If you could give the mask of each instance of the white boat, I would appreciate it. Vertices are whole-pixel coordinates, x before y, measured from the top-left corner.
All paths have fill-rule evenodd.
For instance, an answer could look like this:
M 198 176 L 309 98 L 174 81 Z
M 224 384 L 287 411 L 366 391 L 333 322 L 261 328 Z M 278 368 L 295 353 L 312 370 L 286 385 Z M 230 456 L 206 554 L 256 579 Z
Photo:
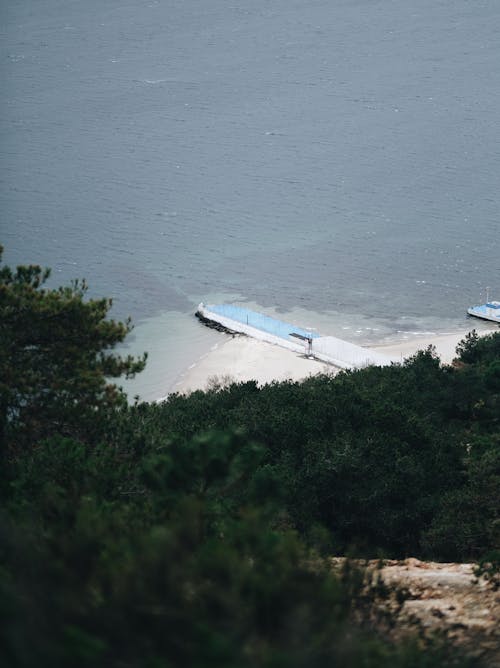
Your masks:
M 467 313 L 473 316 L 484 319 L 492 321 L 500 324 L 500 301 L 487 301 L 485 304 L 473 306 L 467 309 Z

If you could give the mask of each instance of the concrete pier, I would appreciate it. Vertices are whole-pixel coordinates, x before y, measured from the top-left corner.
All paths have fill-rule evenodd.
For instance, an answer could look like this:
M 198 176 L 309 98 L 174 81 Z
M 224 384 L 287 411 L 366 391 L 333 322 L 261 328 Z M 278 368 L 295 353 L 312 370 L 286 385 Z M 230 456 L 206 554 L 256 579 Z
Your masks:
M 365 348 L 332 336 L 322 336 L 317 333 L 245 308 L 228 304 L 208 305 L 201 303 L 198 307 L 196 315 L 208 325 L 232 333 L 242 334 L 283 347 L 295 352 L 310 355 L 315 359 L 343 369 L 356 369 L 372 365 L 377 366 L 390 365 L 393 360 L 388 356 L 371 349 Z

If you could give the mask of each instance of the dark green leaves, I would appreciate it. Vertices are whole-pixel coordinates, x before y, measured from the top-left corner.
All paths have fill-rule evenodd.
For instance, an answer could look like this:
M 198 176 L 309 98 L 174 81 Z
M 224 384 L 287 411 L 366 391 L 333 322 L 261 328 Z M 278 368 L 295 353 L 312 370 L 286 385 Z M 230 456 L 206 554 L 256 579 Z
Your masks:
M 108 351 L 123 341 L 131 328 L 129 322 L 123 323 L 105 319 L 111 306 L 110 299 L 84 300 L 87 289 L 85 282 L 74 281 L 69 287 L 48 290 L 43 286 L 50 273 L 37 266 L 19 267 L 14 271 L 5 266 L 0 269 L 0 437 L 6 440 L 11 451 L 50 435 L 58 433 L 77 436 L 90 441 L 94 438 L 97 425 L 96 414 L 125 403 L 125 396 L 116 386 L 108 382 L 108 378 L 133 375 L 143 369 L 146 359 L 123 358 Z

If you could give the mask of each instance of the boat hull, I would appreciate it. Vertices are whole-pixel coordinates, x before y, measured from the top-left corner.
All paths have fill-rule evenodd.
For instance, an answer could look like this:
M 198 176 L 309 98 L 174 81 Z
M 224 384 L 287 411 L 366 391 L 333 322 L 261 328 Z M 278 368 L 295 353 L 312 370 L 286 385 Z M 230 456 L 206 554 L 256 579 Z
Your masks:
M 476 306 L 474 306 L 468 309 L 467 308 L 467 313 L 472 316 L 500 324 L 500 302 L 494 302 Z

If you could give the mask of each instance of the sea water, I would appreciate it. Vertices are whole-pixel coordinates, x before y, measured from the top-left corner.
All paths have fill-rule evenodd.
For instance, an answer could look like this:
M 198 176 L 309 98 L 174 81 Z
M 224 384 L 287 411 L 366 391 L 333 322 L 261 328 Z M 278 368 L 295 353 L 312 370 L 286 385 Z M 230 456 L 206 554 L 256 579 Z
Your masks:
M 8 264 L 35 262 L 53 268 L 52 285 L 63 284 L 76 277 L 87 277 L 93 295 L 112 296 L 114 317 L 131 315 L 136 325 L 126 350 L 151 352 L 148 367 L 129 389 L 149 400 L 167 394 L 188 367 L 225 337 L 200 325 L 193 315 L 199 302 L 233 302 L 358 343 L 467 328 L 466 307 L 484 298 L 486 285 L 500 293 L 499 202 L 500 148 L 498 64 L 500 60 L 500 5 L 497 0 L 269 0 L 4 0 L 0 6 L 2 99 L 0 116 L 2 240 Z

